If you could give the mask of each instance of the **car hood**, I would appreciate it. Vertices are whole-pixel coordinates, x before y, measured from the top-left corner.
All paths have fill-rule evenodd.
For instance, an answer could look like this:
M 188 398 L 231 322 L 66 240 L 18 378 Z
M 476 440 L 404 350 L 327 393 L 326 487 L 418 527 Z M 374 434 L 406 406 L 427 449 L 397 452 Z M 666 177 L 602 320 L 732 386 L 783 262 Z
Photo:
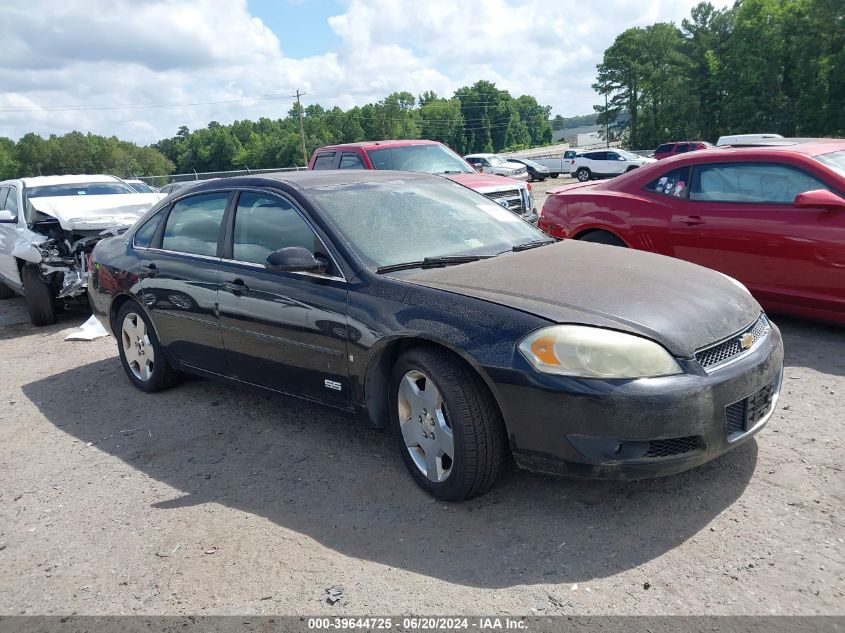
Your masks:
M 584 242 L 568 240 L 557 244 L 450 267 L 423 270 L 401 277 L 406 281 L 482 299 L 537 315 L 553 322 L 583 324 L 609 328 L 647 337 L 661 344 L 677 357 L 691 358 L 697 350 L 726 338 L 752 323 L 762 313 L 759 304 L 739 283 L 720 273 L 683 261 L 646 252 Z
M 158 193 L 146 194 L 138 193 L 136 194 L 123 194 L 88 196 L 65 196 L 30 198 L 29 203 L 35 210 L 58 220 L 62 228 L 69 230 L 103 230 L 114 227 L 131 225 L 156 203 L 167 195 Z
M 448 174 L 446 177 L 465 186 L 482 193 L 519 188 L 525 188 L 526 186 L 523 182 L 500 176 L 477 173 L 463 173 L 461 174 Z

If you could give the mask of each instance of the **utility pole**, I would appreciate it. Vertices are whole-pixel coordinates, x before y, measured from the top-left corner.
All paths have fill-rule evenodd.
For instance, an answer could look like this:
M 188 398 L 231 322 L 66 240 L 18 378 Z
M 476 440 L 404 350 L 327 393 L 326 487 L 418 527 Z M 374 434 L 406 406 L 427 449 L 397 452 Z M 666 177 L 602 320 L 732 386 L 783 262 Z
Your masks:
M 297 101 L 300 130 L 304 163 L 304 166 L 307 167 L 308 163 L 308 159 L 305 141 L 303 118 L 302 113 L 302 109 L 300 101 L 300 97 L 305 95 L 307 93 L 301 93 L 298 88 L 295 95 Z
M 606 148 L 609 148 L 608 123 L 608 97 L 605 91 L 605 130 L 606 144 Z

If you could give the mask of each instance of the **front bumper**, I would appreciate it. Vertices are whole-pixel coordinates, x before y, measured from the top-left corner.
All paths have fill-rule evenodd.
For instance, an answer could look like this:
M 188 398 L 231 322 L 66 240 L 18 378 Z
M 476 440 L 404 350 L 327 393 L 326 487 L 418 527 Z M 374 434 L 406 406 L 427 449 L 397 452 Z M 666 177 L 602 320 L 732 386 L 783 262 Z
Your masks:
M 677 473 L 710 461 L 749 439 L 765 425 L 775 408 L 781 385 L 783 364 L 783 345 L 779 330 L 773 325 L 771 331 L 744 357 L 709 374 L 694 360 L 679 361 L 686 373 L 668 377 L 631 380 L 580 379 L 541 374 L 531 370 L 490 370 L 507 427 L 514 456 L 520 466 L 531 470 L 600 479 L 638 479 Z

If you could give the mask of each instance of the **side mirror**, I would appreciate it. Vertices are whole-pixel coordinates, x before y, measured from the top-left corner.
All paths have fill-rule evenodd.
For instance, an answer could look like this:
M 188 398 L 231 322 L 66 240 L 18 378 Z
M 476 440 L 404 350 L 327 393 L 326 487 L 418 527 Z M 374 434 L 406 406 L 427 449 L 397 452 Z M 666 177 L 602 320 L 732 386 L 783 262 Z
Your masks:
M 11 223 L 16 222 L 16 218 L 11 211 L 3 209 L 4 210 L 0 210 L 0 223 Z
M 323 273 L 328 267 L 328 262 L 324 260 L 316 258 L 308 249 L 300 246 L 293 246 L 280 249 L 271 253 L 267 258 L 265 262 L 265 267 L 271 270 L 281 272 L 302 272 Z
M 845 199 L 830 191 L 825 189 L 818 189 L 805 192 L 798 194 L 794 201 L 795 208 L 820 208 L 831 211 L 839 210 L 840 211 L 845 211 Z
M 481 172 L 483 173 L 484 169 L 484 165 L 480 163 L 476 164 L 475 163 L 475 167 L 476 171 Z

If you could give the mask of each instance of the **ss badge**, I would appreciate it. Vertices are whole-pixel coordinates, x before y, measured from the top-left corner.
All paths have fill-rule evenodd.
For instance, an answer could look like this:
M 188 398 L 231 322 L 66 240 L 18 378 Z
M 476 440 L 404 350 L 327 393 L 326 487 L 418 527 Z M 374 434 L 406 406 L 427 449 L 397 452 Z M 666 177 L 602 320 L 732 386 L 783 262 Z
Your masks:
M 341 391 L 342 387 L 340 382 L 326 379 L 324 383 L 325 388 L 337 391 Z

